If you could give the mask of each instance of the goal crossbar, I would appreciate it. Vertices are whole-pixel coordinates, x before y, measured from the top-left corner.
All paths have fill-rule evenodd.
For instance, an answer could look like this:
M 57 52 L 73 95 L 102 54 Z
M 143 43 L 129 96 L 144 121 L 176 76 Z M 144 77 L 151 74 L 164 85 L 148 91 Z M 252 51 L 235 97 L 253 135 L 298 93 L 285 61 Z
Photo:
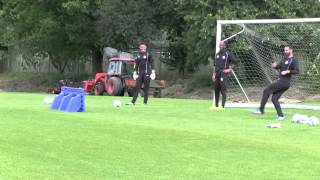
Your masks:
M 258 24 L 256 23 L 263 24 L 268 24 L 273 23 L 271 24 L 284 23 L 300 23 L 307 22 L 305 23 L 312 22 L 320 22 L 320 18 L 298 18 L 294 19 L 265 19 L 247 20 L 218 20 L 217 23 L 222 25 L 223 24 Z
M 320 22 L 320 18 L 297 18 L 293 19 L 264 19 L 246 20 L 217 20 L 217 24 L 216 41 L 216 53 L 218 53 L 220 49 L 219 47 L 219 43 L 221 40 L 221 26 L 225 24 L 241 24 L 239 25 L 248 24 L 258 24 L 256 23 L 263 24 L 268 24 L 275 23 L 273 24 L 290 23 L 301 23 L 316 22 Z

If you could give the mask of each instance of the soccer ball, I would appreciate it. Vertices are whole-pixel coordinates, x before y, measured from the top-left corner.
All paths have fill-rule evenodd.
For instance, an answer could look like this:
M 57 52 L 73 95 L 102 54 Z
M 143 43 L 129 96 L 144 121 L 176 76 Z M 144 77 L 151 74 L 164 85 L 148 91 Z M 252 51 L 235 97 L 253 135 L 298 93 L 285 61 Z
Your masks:
M 295 123 L 299 123 L 301 120 L 301 115 L 299 114 L 294 114 L 294 116 L 292 118 L 292 122 Z
M 312 115 L 309 119 L 309 125 L 315 126 L 319 125 L 319 119 L 317 117 L 313 116 Z
M 113 102 L 113 106 L 116 107 L 120 107 L 121 105 L 121 101 L 117 100 L 114 100 Z

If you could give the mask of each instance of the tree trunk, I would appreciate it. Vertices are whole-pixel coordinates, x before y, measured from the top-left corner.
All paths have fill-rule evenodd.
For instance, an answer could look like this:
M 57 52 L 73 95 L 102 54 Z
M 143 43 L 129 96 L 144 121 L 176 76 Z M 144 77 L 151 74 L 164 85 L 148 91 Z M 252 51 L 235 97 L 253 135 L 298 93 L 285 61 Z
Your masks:
M 97 49 L 93 49 L 92 52 L 92 74 L 96 74 L 96 73 L 104 71 L 102 69 L 103 60 L 103 56 L 99 48 L 95 48 Z
M 59 73 L 64 74 L 65 69 L 68 63 L 67 61 L 62 62 L 60 61 L 51 61 L 51 64 L 54 66 L 56 70 L 58 70 Z

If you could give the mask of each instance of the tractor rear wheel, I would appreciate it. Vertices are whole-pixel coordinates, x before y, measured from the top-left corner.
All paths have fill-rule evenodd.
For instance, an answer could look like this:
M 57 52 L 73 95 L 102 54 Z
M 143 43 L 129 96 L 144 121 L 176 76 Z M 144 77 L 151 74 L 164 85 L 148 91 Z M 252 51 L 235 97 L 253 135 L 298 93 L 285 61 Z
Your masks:
M 94 89 L 95 95 L 103 96 L 102 95 L 104 94 L 105 88 L 104 90 L 104 85 L 101 83 L 100 83 L 96 85 Z
M 123 95 L 123 87 L 121 79 L 117 77 L 112 77 L 108 80 L 107 91 L 108 95 L 115 96 L 119 96 Z

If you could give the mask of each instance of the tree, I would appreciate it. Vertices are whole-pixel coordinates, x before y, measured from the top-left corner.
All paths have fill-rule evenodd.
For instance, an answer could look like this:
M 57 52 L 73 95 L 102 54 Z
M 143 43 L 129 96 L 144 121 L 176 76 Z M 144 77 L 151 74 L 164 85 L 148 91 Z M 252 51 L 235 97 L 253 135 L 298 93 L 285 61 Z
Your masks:
M 90 54 L 96 39 L 93 22 L 94 16 L 93 12 L 99 4 L 99 1 L 91 0 L 86 1 L 74 0 L 70 0 L 66 1 L 62 0 L 51 1 L 47 0 L 37 0 L 39 1 L 28 0 L 22 1 L 16 0 L 10 1 L 3 1 L 3 12 L 1 15 L 1 21 L 6 22 L 7 27 L 4 35 L 8 38 L 7 43 L 10 45 L 18 46 L 25 49 L 24 53 L 28 53 L 32 56 L 39 53 L 50 58 L 52 64 L 53 64 L 62 74 L 69 61 L 75 61 L 81 58 L 86 57 Z
M 99 18 L 96 24 L 96 30 L 99 35 L 99 44 L 106 46 L 111 46 L 120 50 L 128 50 L 133 47 L 136 47 L 139 42 L 144 41 L 150 42 L 153 39 L 161 34 L 160 30 L 157 28 L 155 23 L 153 19 L 155 15 L 155 11 L 153 6 L 151 2 L 147 0 L 127 0 L 123 1 L 113 0 L 103 0 L 102 7 L 99 12 Z
M 62 73 L 70 61 L 76 61 L 91 56 L 93 73 L 102 71 L 102 49 L 106 46 L 111 46 L 124 51 L 136 46 L 141 41 L 151 41 L 158 38 L 162 33 L 159 27 L 160 25 L 155 20 L 155 16 L 159 15 L 152 3 L 157 2 L 152 0 L 128 0 L 124 1 L 112 0 L 57 0 L 53 1 L 47 0 L 26 0 L 21 2 L 18 0 L 3 1 L 4 12 L 0 14 L 0 20 L 6 23 L 6 30 L 5 35 L 7 44 L 18 46 L 24 49 L 23 53 L 32 56 L 39 53 L 50 58 L 52 64 Z
M 49 57 L 53 65 L 62 73 L 69 62 L 91 57 L 93 66 L 93 72 L 102 71 L 102 50 L 104 46 L 111 46 L 121 50 L 126 51 L 134 47 L 141 41 L 153 42 L 162 38 L 165 33 L 169 41 L 170 59 L 166 62 L 173 68 L 178 69 L 182 73 L 195 71 L 200 64 L 209 64 L 208 58 L 213 51 L 215 44 L 215 38 L 216 20 L 221 19 L 291 18 L 300 17 L 314 17 L 319 16 L 320 4 L 318 0 L 295 1 L 283 0 L 250 0 L 246 1 L 232 0 L 160 0 L 81 0 L 12 0 L 8 1 L 0 0 L 0 23 L 4 26 L 0 30 L 0 45 L 5 47 L 12 46 L 18 46 L 31 56 L 35 54 Z
M 153 6 L 154 15 L 153 17 L 153 21 L 157 28 L 164 32 L 166 36 L 166 42 L 165 47 L 166 47 L 165 51 L 169 52 L 161 58 L 162 62 L 168 65 L 171 70 L 177 70 L 183 77 L 185 72 L 186 66 L 186 60 L 187 50 L 184 41 L 181 34 L 185 31 L 186 23 L 182 15 L 178 13 L 176 1 L 168 0 L 160 0 L 162 1 L 154 0 L 150 0 Z
M 208 58 L 214 49 L 215 43 L 215 37 L 216 21 L 224 19 L 252 19 L 285 18 L 292 18 L 315 17 L 319 16 L 319 12 L 320 2 L 317 0 L 300 1 L 278 0 L 274 1 L 264 0 L 250 0 L 246 1 L 232 0 L 222 0 L 218 1 L 214 0 L 176 0 L 176 10 L 179 15 L 182 16 L 185 22 L 183 26 L 179 27 L 182 32 L 180 38 L 171 39 L 174 41 L 182 43 L 185 48 L 181 48 L 181 50 L 185 50 L 186 57 L 185 64 L 187 70 L 191 71 L 196 70 L 199 64 L 208 64 Z M 171 27 L 176 31 L 176 27 Z M 310 11 L 311 8 L 314 11 Z

